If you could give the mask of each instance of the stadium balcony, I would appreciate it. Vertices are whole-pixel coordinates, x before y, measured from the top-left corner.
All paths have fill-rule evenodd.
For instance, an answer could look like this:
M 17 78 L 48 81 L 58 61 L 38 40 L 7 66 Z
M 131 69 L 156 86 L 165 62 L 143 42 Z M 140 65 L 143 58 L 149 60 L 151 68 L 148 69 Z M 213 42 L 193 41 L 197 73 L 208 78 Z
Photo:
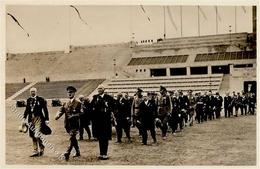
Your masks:
M 213 75 L 196 75 L 176 77 L 172 77 L 142 78 L 119 79 L 113 79 L 105 84 L 107 93 L 114 94 L 120 92 L 128 93 L 131 95 L 133 95 L 138 87 L 142 89 L 146 92 L 157 92 L 159 91 L 159 87 L 162 86 L 166 87 L 168 91 L 179 90 L 181 90 L 185 92 L 189 90 L 198 91 L 207 91 L 211 90 L 211 91 L 215 92 L 219 90 L 222 82 L 223 76 L 222 74 L 217 74 Z
M 33 87 L 37 88 L 38 92 L 38 95 L 43 97 L 46 99 L 63 98 L 67 98 L 66 87 L 70 85 L 71 85 L 77 88 L 78 90 L 77 94 L 83 94 L 86 96 L 88 96 L 92 91 L 96 89 L 98 85 L 102 83 L 105 80 L 103 79 L 88 79 L 86 80 L 80 80 L 62 81 L 42 82 L 40 82 L 36 83 Z M 15 100 L 24 99 L 28 98 L 29 96 L 29 89 L 28 89 L 16 97 Z

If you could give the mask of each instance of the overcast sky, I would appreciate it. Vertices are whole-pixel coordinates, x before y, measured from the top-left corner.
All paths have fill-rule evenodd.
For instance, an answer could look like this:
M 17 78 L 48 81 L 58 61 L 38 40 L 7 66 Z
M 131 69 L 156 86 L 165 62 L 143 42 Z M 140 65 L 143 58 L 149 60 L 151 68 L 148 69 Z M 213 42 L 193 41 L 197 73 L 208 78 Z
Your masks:
M 111 43 L 126 42 L 130 41 L 131 33 L 135 32 L 135 40 L 139 41 L 143 39 L 155 39 L 163 37 L 164 27 L 164 14 L 162 6 L 144 6 L 146 13 L 143 12 L 140 6 L 83 6 L 75 5 L 81 15 L 82 19 L 86 21 L 88 25 L 84 24 L 79 18 L 75 10 L 68 6 L 40 6 L 10 5 L 6 7 L 6 11 L 14 15 L 25 29 L 31 36 L 27 37 L 25 32 L 15 23 L 10 16 L 6 16 L 6 44 L 7 52 L 13 53 L 36 52 L 42 51 L 65 50 L 69 44 L 74 45 L 85 45 Z M 183 20 L 183 36 L 198 36 L 198 19 L 197 6 L 182 6 Z M 219 16 L 220 16 L 219 25 L 219 34 L 228 33 L 231 24 L 233 33 L 235 30 L 235 7 L 231 6 L 218 6 Z M 200 12 L 201 35 L 207 35 L 216 34 L 216 18 L 214 6 L 200 6 L 206 16 L 206 19 Z M 237 6 L 237 32 L 252 32 L 252 6 L 244 6 L 245 12 L 241 6 Z M 180 6 L 169 6 L 174 21 L 177 27 L 177 31 L 170 21 L 169 15 L 166 10 L 166 34 L 168 38 L 181 37 L 180 16 Z M 151 22 L 148 21 L 147 16 L 149 16 Z

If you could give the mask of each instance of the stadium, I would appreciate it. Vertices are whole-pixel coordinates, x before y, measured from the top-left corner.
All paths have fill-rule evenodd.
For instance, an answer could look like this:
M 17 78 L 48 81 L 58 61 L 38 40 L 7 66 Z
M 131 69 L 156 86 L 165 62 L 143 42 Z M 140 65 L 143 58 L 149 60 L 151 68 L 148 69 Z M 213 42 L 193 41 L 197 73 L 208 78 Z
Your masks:
M 53 120 L 58 108 L 51 105 L 53 100 L 67 101 L 66 87 L 70 85 L 77 88 L 76 97 L 83 95 L 91 99 L 98 91 L 98 86 L 103 85 L 107 94 L 114 96 L 118 93 L 127 93 L 131 98 L 135 95 L 137 88 L 141 88 L 145 93 L 150 92 L 159 93 L 160 86 L 164 86 L 169 91 L 181 91 L 185 94 L 191 90 L 195 93 L 210 91 L 215 94 L 217 91 L 224 98 L 226 92 L 248 92 L 256 94 L 256 74 L 257 70 L 256 55 L 256 6 L 250 6 L 245 9 L 252 12 L 251 18 L 252 30 L 248 32 L 240 32 L 228 25 L 228 32 L 203 35 L 188 36 L 174 37 L 168 36 L 166 31 L 167 25 L 165 20 L 166 10 L 173 25 L 169 6 L 164 11 L 164 32 L 160 38 L 150 38 L 137 40 L 137 35 L 133 32 L 128 42 L 112 43 L 89 45 L 70 45 L 65 51 L 46 51 L 26 53 L 18 53 L 6 52 L 6 71 L 5 97 L 6 109 L 6 164 L 67 164 L 63 161 L 57 161 L 54 154 L 50 152 L 40 159 L 28 159 L 31 147 L 29 137 L 17 132 L 17 128 L 20 124 L 20 120 L 16 118 L 12 110 L 18 101 L 25 101 L 30 95 L 30 88 L 35 87 L 38 91 L 38 95 L 47 100 L 51 121 L 50 125 L 54 132 L 47 138 L 59 152 L 63 150 L 68 140 L 64 131 L 62 122 Z M 68 163 L 75 165 L 153 165 L 256 165 L 256 116 L 241 117 L 211 121 L 201 125 L 196 124 L 192 127 L 186 127 L 184 132 L 170 137 L 166 144 L 158 138 L 158 145 L 146 147 L 139 145 L 138 131 L 134 128 L 130 130 L 133 136 L 133 144 L 118 145 L 111 143 L 109 148 L 111 160 L 101 162 L 95 159 L 97 146 L 94 142 L 79 142 L 83 157 Z M 141 11 L 150 20 L 147 22 L 153 22 L 153 17 L 149 18 L 149 7 L 141 6 Z M 204 11 L 198 6 L 198 22 L 203 19 Z M 244 7 L 237 6 L 235 11 L 243 13 Z M 24 112 L 24 107 L 16 107 L 17 112 Z M 221 24 L 219 20 L 216 15 L 216 24 Z M 164 153 L 168 158 L 159 158 Z M 16 162 L 12 161 L 12 157 L 17 158 Z M 238 17 L 235 22 L 241 22 Z M 232 129 L 226 130 L 230 125 Z M 188 140 L 193 140 L 191 144 Z

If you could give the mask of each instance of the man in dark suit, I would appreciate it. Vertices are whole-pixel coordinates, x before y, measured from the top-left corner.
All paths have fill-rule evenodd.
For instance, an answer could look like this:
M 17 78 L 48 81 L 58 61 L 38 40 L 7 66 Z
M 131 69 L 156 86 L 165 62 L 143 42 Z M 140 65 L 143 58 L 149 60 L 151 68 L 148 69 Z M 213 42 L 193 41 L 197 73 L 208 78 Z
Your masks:
M 223 101 L 222 95 L 221 97 L 218 92 L 216 92 L 216 96 L 214 100 L 215 100 L 214 103 L 215 101 L 215 106 L 214 107 L 216 114 L 216 118 L 219 119 L 221 115 L 220 113 L 222 109 L 222 105 Z
M 201 92 L 198 92 L 198 95 L 196 101 L 196 109 L 195 107 L 196 111 L 196 118 L 198 121 L 198 123 L 202 123 L 204 120 L 204 99 L 202 95 L 201 97 Z
M 75 99 L 75 92 L 77 91 L 75 87 L 71 86 L 68 86 L 67 89 L 67 93 L 69 100 L 69 101 L 63 104 L 63 105 L 57 113 L 55 119 L 56 120 L 58 120 L 64 113 L 65 115 L 64 122 L 64 126 L 67 132 L 70 136 L 70 144 L 67 149 L 67 150 L 64 154 L 65 160 L 68 161 L 69 159 L 70 154 L 73 148 L 76 150 L 76 154 L 72 157 L 78 157 L 80 156 L 80 152 L 77 139 L 76 138 L 77 133 L 78 135 L 79 125 L 79 118 L 81 111 L 81 103 Z
M 143 102 L 140 105 L 140 117 L 142 136 L 142 141 L 143 145 L 147 145 L 147 136 L 148 138 L 147 130 L 150 130 L 151 135 L 153 139 L 154 144 L 155 143 L 157 142 L 156 138 L 155 125 L 155 120 L 157 117 L 158 116 L 157 111 L 157 107 L 155 99 L 153 93 L 148 93 L 148 98 L 145 98 Z
M 172 128 L 172 133 L 175 135 L 178 128 L 178 124 L 180 126 L 180 130 L 184 129 L 183 128 L 183 116 L 182 118 L 181 113 L 179 109 L 179 104 L 178 93 L 176 92 L 174 93 L 173 94 L 171 98 L 172 104 L 172 109 L 170 121 L 169 123 L 171 128 Z
M 214 114 L 214 110 L 213 110 L 215 103 L 215 99 L 211 91 L 209 91 L 208 96 L 208 100 L 207 104 L 208 102 L 207 109 L 207 113 L 209 120 L 211 120 L 215 118 L 215 116 L 216 116 L 218 115 Z
M 229 92 L 226 92 L 226 96 L 224 98 L 224 113 L 226 118 L 229 117 L 230 117 L 232 109 L 232 99 L 230 95 L 229 97 Z
M 28 115 L 29 131 L 29 135 L 32 139 L 33 143 L 33 147 L 34 151 L 32 155 L 29 157 L 34 157 L 41 156 L 43 155 L 45 146 L 44 146 L 42 141 L 40 137 L 41 131 L 43 124 L 44 123 L 48 124 L 49 122 L 49 115 L 47 107 L 47 103 L 45 99 L 39 96 L 37 96 L 37 89 L 35 88 L 31 88 L 30 91 L 30 95 L 31 95 L 27 100 L 26 108 L 23 117 L 23 123 L 26 123 L 26 119 Z M 39 148 L 38 146 L 39 144 Z
M 94 95 L 92 100 L 91 103 L 95 117 L 96 135 L 99 142 L 100 155 L 98 158 L 102 160 L 107 160 L 108 158 L 107 154 L 108 150 L 109 140 L 111 140 L 112 134 L 112 125 L 111 121 L 112 117 L 112 114 L 114 110 L 114 101 L 113 97 L 109 95 L 104 93 L 105 88 L 101 85 L 98 88 L 98 94 Z
M 89 127 L 90 123 L 90 115 L 92 110 L 91 105 L 89 99 L 84 97 L 84 95 L 80 95 L 79 98 L 79 99 L 81 103 L 81 107 L 80 120 L 79 133 L 80 137 L 79 140 L 83 140 L 84 128 L 87 132 L 89 141 L 91 138 L 91 132 Z
M 235 101 L 235 112 L 236 116 L 235 114 L 236 118 L 238 115 L 238 111 L 240 108 L 241 115 L 243 115 L 243 111 L 242 98 L 239 92 L 238 91 Z
M 189 119 L 188 115 L 189 105 L 189 100 L 187 96 L 182 94 L 184 93 L 181 91 L 179 91 L 179 98 L 178 96 L 179 104 L 179 108 L 182 113 L 185 123 L 185 126 L 187 126 L 188 122 L 188 117 Z
M 129 144 L 131 141 L 130 134 L 131 118 L 131 114 L 130 105 L 129 101 L 124 98 L 121 92 L 117 94 L 117 98 L 115 101 L 115 105 L 114 114 L 116 122 L 117 141 L 117 143 L 121 143 L 122 141 L 122 135 L 123 129 L 128 139 Z

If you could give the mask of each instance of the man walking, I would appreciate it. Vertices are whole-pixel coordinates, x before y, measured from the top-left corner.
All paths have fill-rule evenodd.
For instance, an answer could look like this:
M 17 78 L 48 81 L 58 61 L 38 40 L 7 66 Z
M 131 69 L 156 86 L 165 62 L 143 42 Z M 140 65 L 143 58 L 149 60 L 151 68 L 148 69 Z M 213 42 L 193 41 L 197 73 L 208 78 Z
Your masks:
M 40 137 L 41 131 L 42 126 L 43 128 L 44 123 L 47 124 L 49 123 L 49 115 L 47 107 L 47 103 L 45 99 L 37 95 L 37 89 L 35 88 L 31 88 L 30 91 L 30 95 L 31 95 L 27 100 L 26 108 L 23 117 L 23 123 L 26 123 L 26 119 L 28 116 L 28 123 L 30 124 L 29 131 L 29 135 L 32 139 L 34 152 L 33 153 L 30 157 L 34 157 L 41 156 L 44 154 L 44 149 L 45 147 Z
M 96 134 L 99 144 L 100 154 L 98 158 L 101 160 L 105 160 L 109 159 L 107 154 L 108 150 L 109 140 L 111 140 L 112 132 L 112 125 L 111 121 L 112 117 L 112 114 L 114 110 L 114 101 L 113 97 L 105 93 L 104 94 L 105 89 L 101 84 L 98 88 L 98 94 L 94 95 L 92 100 L 91 103 L 93 109 L 93 113 L 95 118 L 95 122 Z
M 81 103 L 75 99 L 75 92 L 77 91 L 75 87 L 71 86 L 68 86 L 67 89 L 67 95 L 69 99 L 69 101 L 63 104 L 63 105 L 57 113 L 55 119 L 56 120 L 58 120 L 64 113 L 65 115 L 64 122 L 64 126 L 66 130 L 66 131 L 70 136 L 70 143 L 65 153 L 64 154 L 65 160 L 68 161 L 69 159 L 70 154 L 73 148 L 75 149 L 76 153 L 73 157 L 78 157 L 80 156 L 80 152 L 77 139 L 76 138 L 77 133 L 78 135 L 79 125 L 79 118 L 81 111 Z

